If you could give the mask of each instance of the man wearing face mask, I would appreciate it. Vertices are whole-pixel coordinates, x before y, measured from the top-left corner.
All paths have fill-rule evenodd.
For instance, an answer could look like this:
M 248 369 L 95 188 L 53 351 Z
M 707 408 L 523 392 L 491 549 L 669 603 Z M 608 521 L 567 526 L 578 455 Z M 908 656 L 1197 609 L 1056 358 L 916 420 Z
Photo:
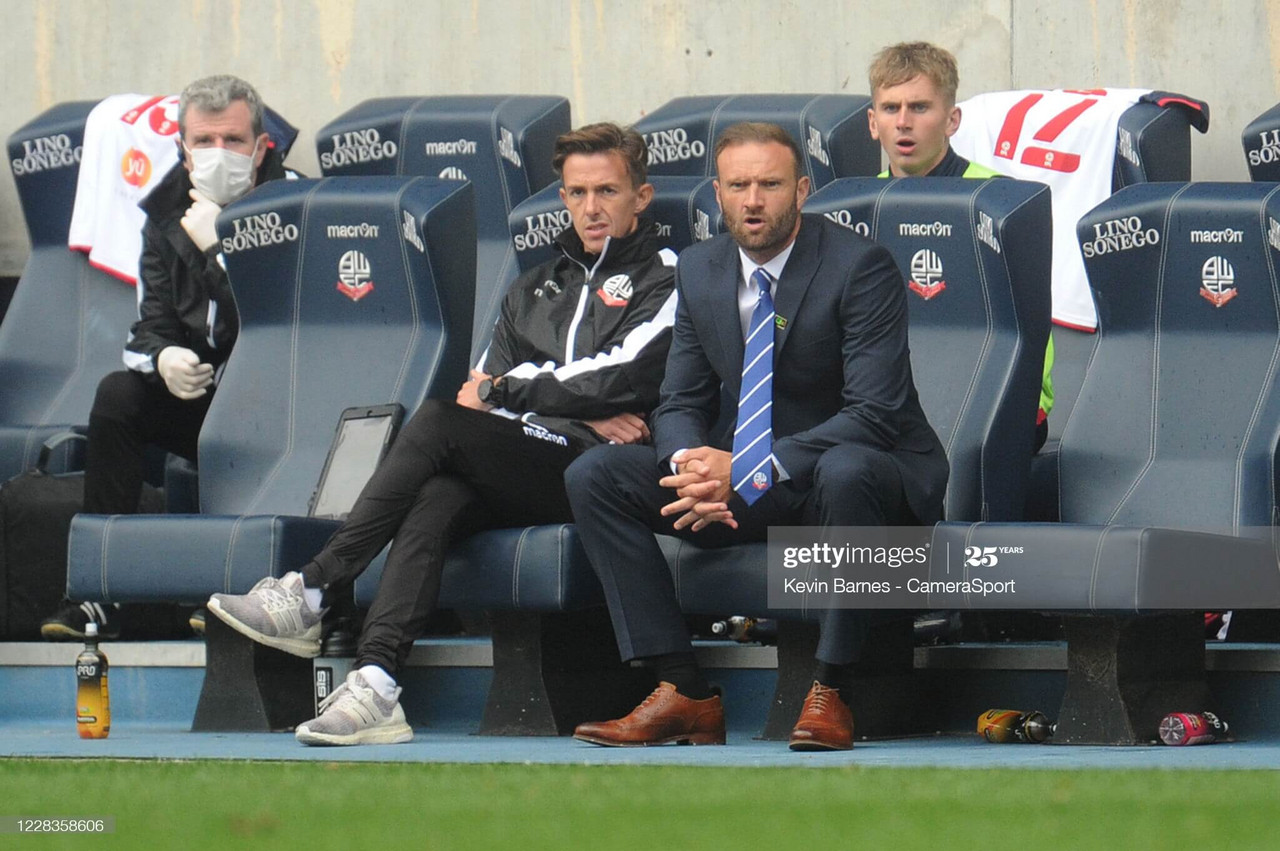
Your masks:
M 99 514 L 136 513 L 143 483 L 145 447 L 150 443 L 194 461 L 197 440 L 221 367 L 230 354 L 240 326 L 220 255 L 214 220 L 224 206 L 248 193 L 255 185 L 288 175 L 264 131 L 262 99 L 249 83 L 226 74 L 193 81 L 182 93 L 179 106 L 180 161 L 139 205 L 147 212 L 138 280 L 139 319 L 131 328 L 122 359 L 127 369 L 109 374 L 100 383 L 90 416 L 86 463 L 84 512 Z M 89 620 L 99 623 L 99 635 L 113 637 L 119 633 L 118 616 L 109 606 L 70 603 L 42 624 L 42 634 L 48 639 L 80 639 Z

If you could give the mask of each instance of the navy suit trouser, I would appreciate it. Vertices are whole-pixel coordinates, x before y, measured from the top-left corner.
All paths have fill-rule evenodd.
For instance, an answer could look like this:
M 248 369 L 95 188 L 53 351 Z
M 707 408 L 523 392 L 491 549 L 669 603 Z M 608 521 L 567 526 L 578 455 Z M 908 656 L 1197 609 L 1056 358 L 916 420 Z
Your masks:
M 735 493 L 729 505 L 740 527 L 736 530 L 718 523 L 698 532 L 672 529 L 675 517 L 662 517 L 660 508 L 676 499 L 674 491 L 657 485 L 662 472 L 654 449 L 649 446 L 597 446 L 572 462 L 564 477 L 580 538 L 604 589 L 621 656 L 624 660 L 691 651 L 690 640 L 669 568 L 653 533 L 674 535 L 710 549 L 766 540 L 769 525 L 812 526 L 873 526 L 914 524 L 897 465 L 887 453 L 857 444 L 843 444 L 824 452 L 816 467 L 811 488 L 802 491 L 789 482 L 776 483 L 749 508 Z M 892 612 L 831 609 L 823 611 L 817 659 L 830 664 L 849 664 L 863 657 L 869 628 L 899 615 Z

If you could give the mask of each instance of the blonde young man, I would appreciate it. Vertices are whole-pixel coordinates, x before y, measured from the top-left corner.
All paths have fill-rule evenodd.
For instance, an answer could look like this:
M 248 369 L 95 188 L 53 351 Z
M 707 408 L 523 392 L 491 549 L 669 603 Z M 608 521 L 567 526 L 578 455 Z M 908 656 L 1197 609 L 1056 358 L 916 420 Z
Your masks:
M 950 146 L 950 139 L 960 127 L 961 111 L 956 105 L 958 74 L 955 58 L 948 51 L 925 42 L 895 44 L 879 52 L 868 70 L 873 102 L 868 114 L 871 137 L 881 142 L 890 166 L 880 177 L 958 177 L 982 179 L 999 176 L 997 172 L 958 155 Z M 1047 417 L 1053 405 L 1052 369 L 1054 357 L 1053 341 L 1051 336 L 1046 351 L 1039 410 L 1037 416 L 1035 450 L 1040 450 L 1048 435 Z

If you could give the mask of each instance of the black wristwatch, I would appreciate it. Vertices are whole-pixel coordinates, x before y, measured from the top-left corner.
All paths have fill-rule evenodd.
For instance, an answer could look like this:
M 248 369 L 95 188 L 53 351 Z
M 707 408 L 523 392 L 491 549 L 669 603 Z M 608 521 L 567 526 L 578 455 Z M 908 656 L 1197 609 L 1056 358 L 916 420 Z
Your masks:
M 503 403 L 505 395 L 500 380 L 496 383 L 492 378 L 485 378 L 477 386 L 477 397 L 484 404 L 496 407 L 501 407 Z

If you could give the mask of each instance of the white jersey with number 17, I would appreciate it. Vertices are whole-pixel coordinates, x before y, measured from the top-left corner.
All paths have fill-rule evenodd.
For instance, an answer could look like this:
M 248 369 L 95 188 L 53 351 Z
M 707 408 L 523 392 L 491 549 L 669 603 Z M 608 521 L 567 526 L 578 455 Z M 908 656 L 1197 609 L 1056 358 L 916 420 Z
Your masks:
M 1111 89 L 1083 90 L 1026 90 L 982 94 L 960 103 L 961 124 L 951 143 L 960 155 L 1011 177 L 1045 183 L 1051 187 L 1054 228 L 1052 284 L 1054 322 L 1090 332 L 1097 328 L 1096 312 L 1088 285 L 1075 228 L 1081 217 L 1111 194 L 1119 117 L 1151 90 L 1147 89 Z

